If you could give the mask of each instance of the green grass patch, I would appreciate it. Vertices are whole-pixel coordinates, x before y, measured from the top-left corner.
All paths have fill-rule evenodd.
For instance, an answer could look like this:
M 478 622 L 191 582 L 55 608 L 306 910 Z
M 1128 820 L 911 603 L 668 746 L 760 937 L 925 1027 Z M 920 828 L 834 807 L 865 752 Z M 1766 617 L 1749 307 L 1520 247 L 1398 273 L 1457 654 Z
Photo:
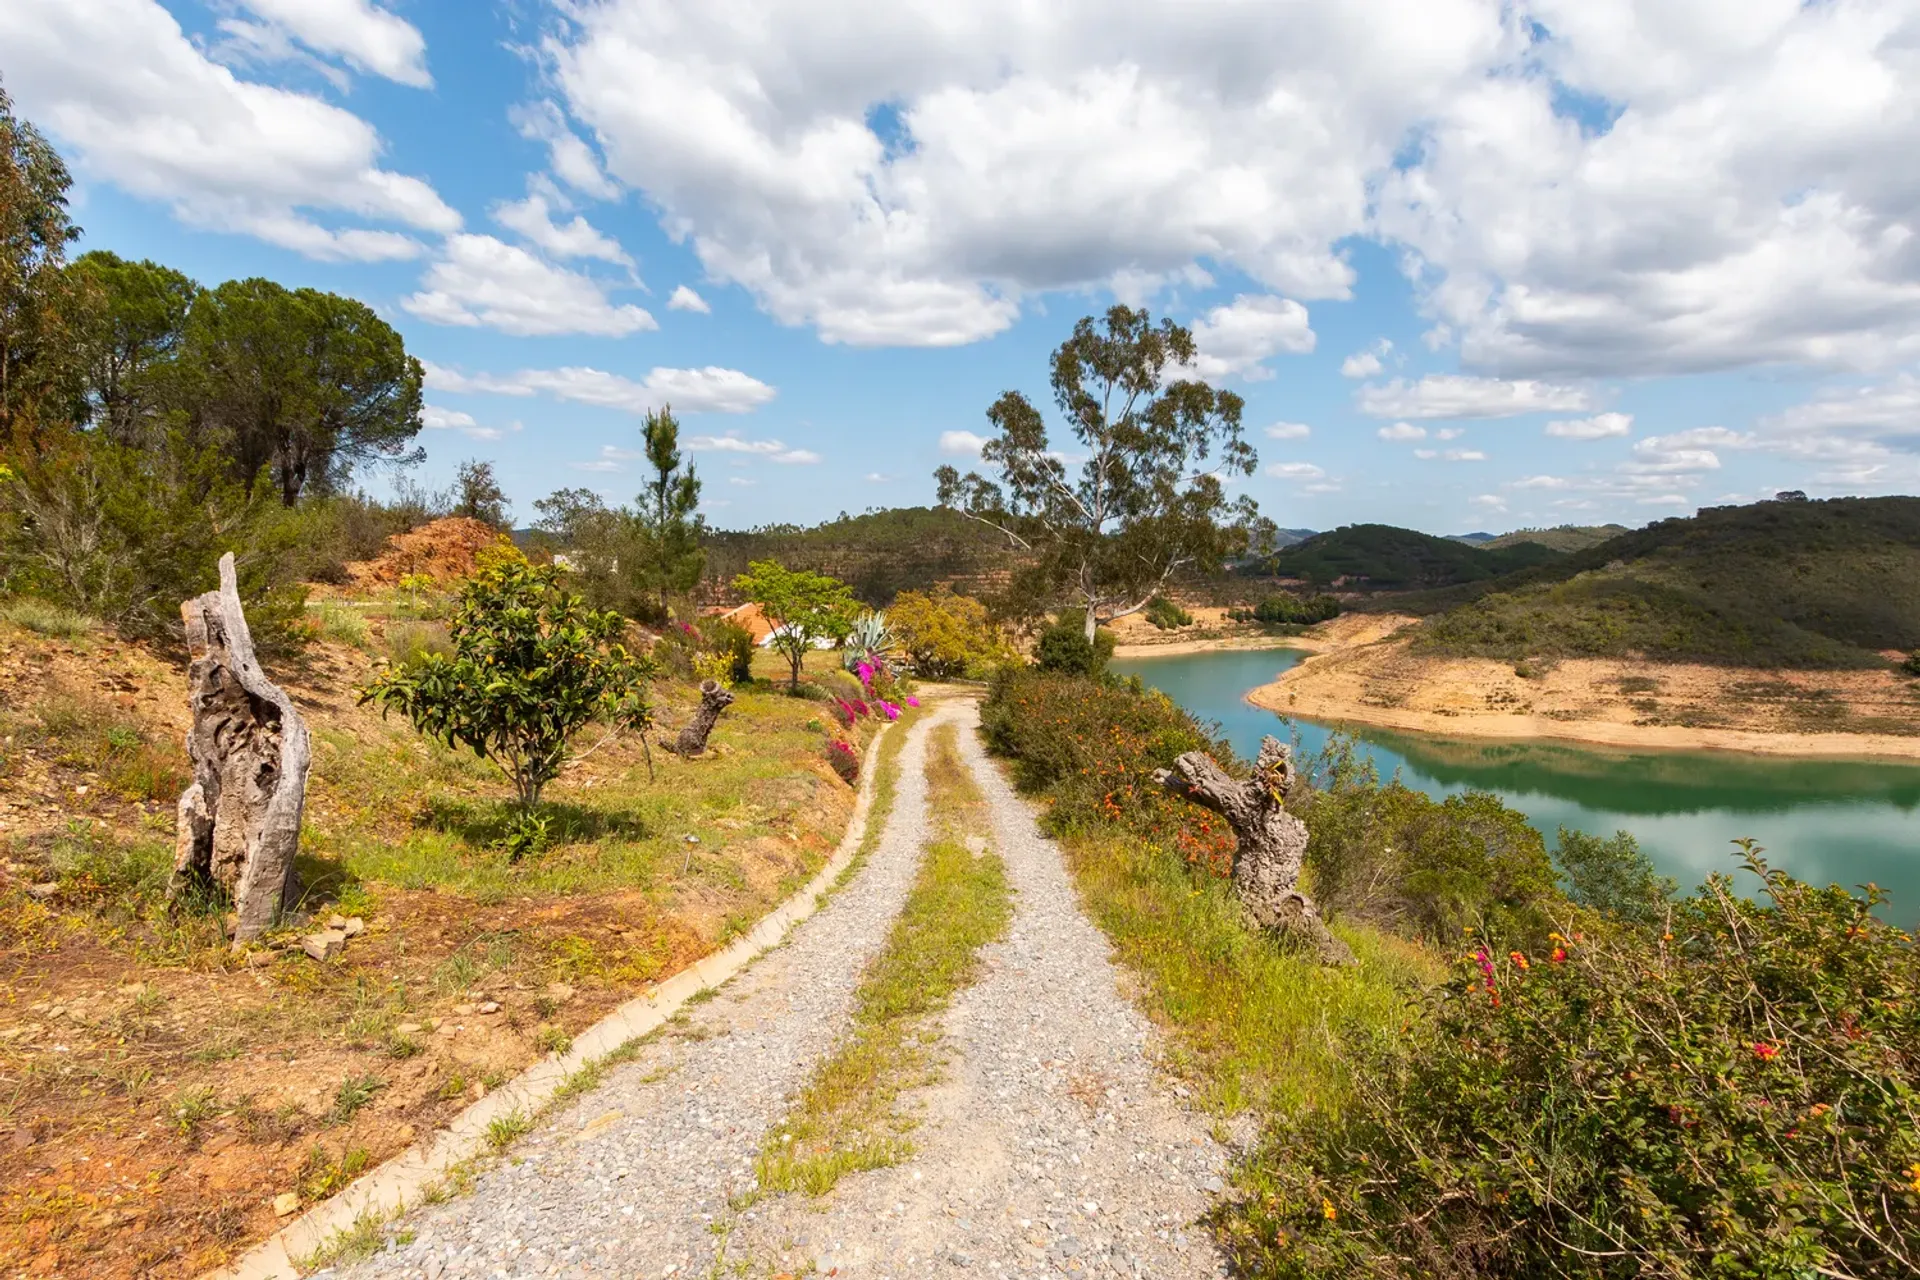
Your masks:
M 100 623 L 92 617 L 62 606 L 30 597 L 21 597 L 0 602 L 0 619 L 38 634 L 66 640 L 81 640 L 99 629 Z
M 927 849 L 902 913 L 856 989 L 853 1034 L 816 1072 L 792 1113 L 766 1136 L 756 1170 L 762 1190 L 824 1194 L 846 1173 L 895 1164 L 912 1149 L 906 1135 L 915 1122 L 897 1106 L 902 1091 L 929 1081 L 938 1061 L 930 1021 L 977 973 L 978 948 L 1003 935 L 1013 913 L 1010 892 L 1001 860 L 991 853 L 973 854 L 963 842 L 968 827 L 979 823 L 979 796 L 958 757 L 953 727 L 944 725 L 934 736 L 929 757 L 930 808 L 946 820 L 946 829 Z

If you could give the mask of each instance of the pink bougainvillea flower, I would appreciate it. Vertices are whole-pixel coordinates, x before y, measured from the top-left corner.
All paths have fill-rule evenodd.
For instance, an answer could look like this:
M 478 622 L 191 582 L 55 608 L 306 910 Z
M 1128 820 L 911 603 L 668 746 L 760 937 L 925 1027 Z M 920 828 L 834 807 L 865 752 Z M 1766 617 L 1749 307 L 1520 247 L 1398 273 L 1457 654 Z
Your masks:
M 875 670 L 871 663 L 863 661 L 856 665 L 856 672 L 863 686 L 870 688 Z
M 921 705 L 917 697 L 909 695 L 905 699 L 905 703 L 908 707 L 917 708 Z
M 901 713 L 901 708 L 897 705 L 884 700 L 878 700 L 877 704 L 882 712 L 889 721 L 897 720 Z

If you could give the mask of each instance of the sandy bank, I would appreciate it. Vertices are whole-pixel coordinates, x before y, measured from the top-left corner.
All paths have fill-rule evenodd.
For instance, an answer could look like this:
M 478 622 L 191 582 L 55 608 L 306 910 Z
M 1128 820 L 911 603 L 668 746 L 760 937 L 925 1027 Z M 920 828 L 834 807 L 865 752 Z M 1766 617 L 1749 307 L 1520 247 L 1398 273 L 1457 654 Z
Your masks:
M 1403 626 L 1413 620 L 1373 614 L 1329 624 L 1313 637 L 1320 651 L 1248 696 L 1255 705 L 1287 715 L 1449 736 L 1507 739 L 1550 739 L 1609 746 L 1669 750 L 1728 750 L 1772 755 L 1920 759 L 1920 682 L 1892 671 L 1792 672 L 1625 660 L 1567 660 L 1536 667 L 1488 659 L 1433 657 L 1412 653 Z

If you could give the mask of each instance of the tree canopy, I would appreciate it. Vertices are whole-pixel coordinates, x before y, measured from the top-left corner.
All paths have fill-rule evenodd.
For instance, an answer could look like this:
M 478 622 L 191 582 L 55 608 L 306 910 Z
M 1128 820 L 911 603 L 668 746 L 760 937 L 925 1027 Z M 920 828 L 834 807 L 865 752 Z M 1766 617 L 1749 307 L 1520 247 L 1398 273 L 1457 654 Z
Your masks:
M 791 664 L 790 686 L 797 687 L 805 654 L 823 640 L 842 637 L 861 611 L 848 586 L 839 580 L 805 570 L 789 569 L 774 561 L 757 561 L 735 580 L 734 587 L 757 605 L 774 628 L 771 644 Z
M 1020 391 L 1006 391 L 986 412 L 995 434 L 981 451 L 986 475 L 943 466 L 935 472 L 939 502 L 998 530 L 1034 559 L 1018 576 L 1019 596 L 1042 607 L 1069 604 L 1082 608 L 1089 643 L 1099 625 L 1143 609 L 1176 574 L 1213 572 L 1265 527 L 1251 498 L 1227 499 L 1222 476 L 1252 475 L 1258 459 L 1242 433 L 1243 402 L 1238 395 L 1177 374 L 1194 364 L 1195 350 L 1191 332 L 1166 318 L 1156 326 L 1146 311 L 1115 305 L 1098 328 L 1092 317 L 1083 318 L 1053 355 L 1050 380 L 1056 404 L 1084 458 L 1072 471 L 1050 440 L 1043 414 Z
M 68 215 L 67 194 L 72 179 L 57 150 L 32 124 L 15 116 L 10 97 L 0 88 L 0 426 L 12 423 L 16 414 L 52 389 L 58 379 L 67 283 L 63 270 L 66 247 L 81 234 Z

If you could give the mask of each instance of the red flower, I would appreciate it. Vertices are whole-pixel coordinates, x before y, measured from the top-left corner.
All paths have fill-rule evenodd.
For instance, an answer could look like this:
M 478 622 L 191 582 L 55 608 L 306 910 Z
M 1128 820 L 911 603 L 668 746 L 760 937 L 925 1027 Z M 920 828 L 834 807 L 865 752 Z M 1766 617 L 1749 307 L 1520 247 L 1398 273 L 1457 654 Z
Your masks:
M 1556 947 L 1553 951 L 1550 957 L 1551 962 L 1557 964 L 1565 963 L 1569 955 L 1563 947 Z
M 1764 1062 L 1770 1061 L 1778 1055 L 1780 1049 L 1776 1045 L 1763 1041 L 1755 1043 L 1752 1047 L 1752 1051 L 1757 1060 Z

